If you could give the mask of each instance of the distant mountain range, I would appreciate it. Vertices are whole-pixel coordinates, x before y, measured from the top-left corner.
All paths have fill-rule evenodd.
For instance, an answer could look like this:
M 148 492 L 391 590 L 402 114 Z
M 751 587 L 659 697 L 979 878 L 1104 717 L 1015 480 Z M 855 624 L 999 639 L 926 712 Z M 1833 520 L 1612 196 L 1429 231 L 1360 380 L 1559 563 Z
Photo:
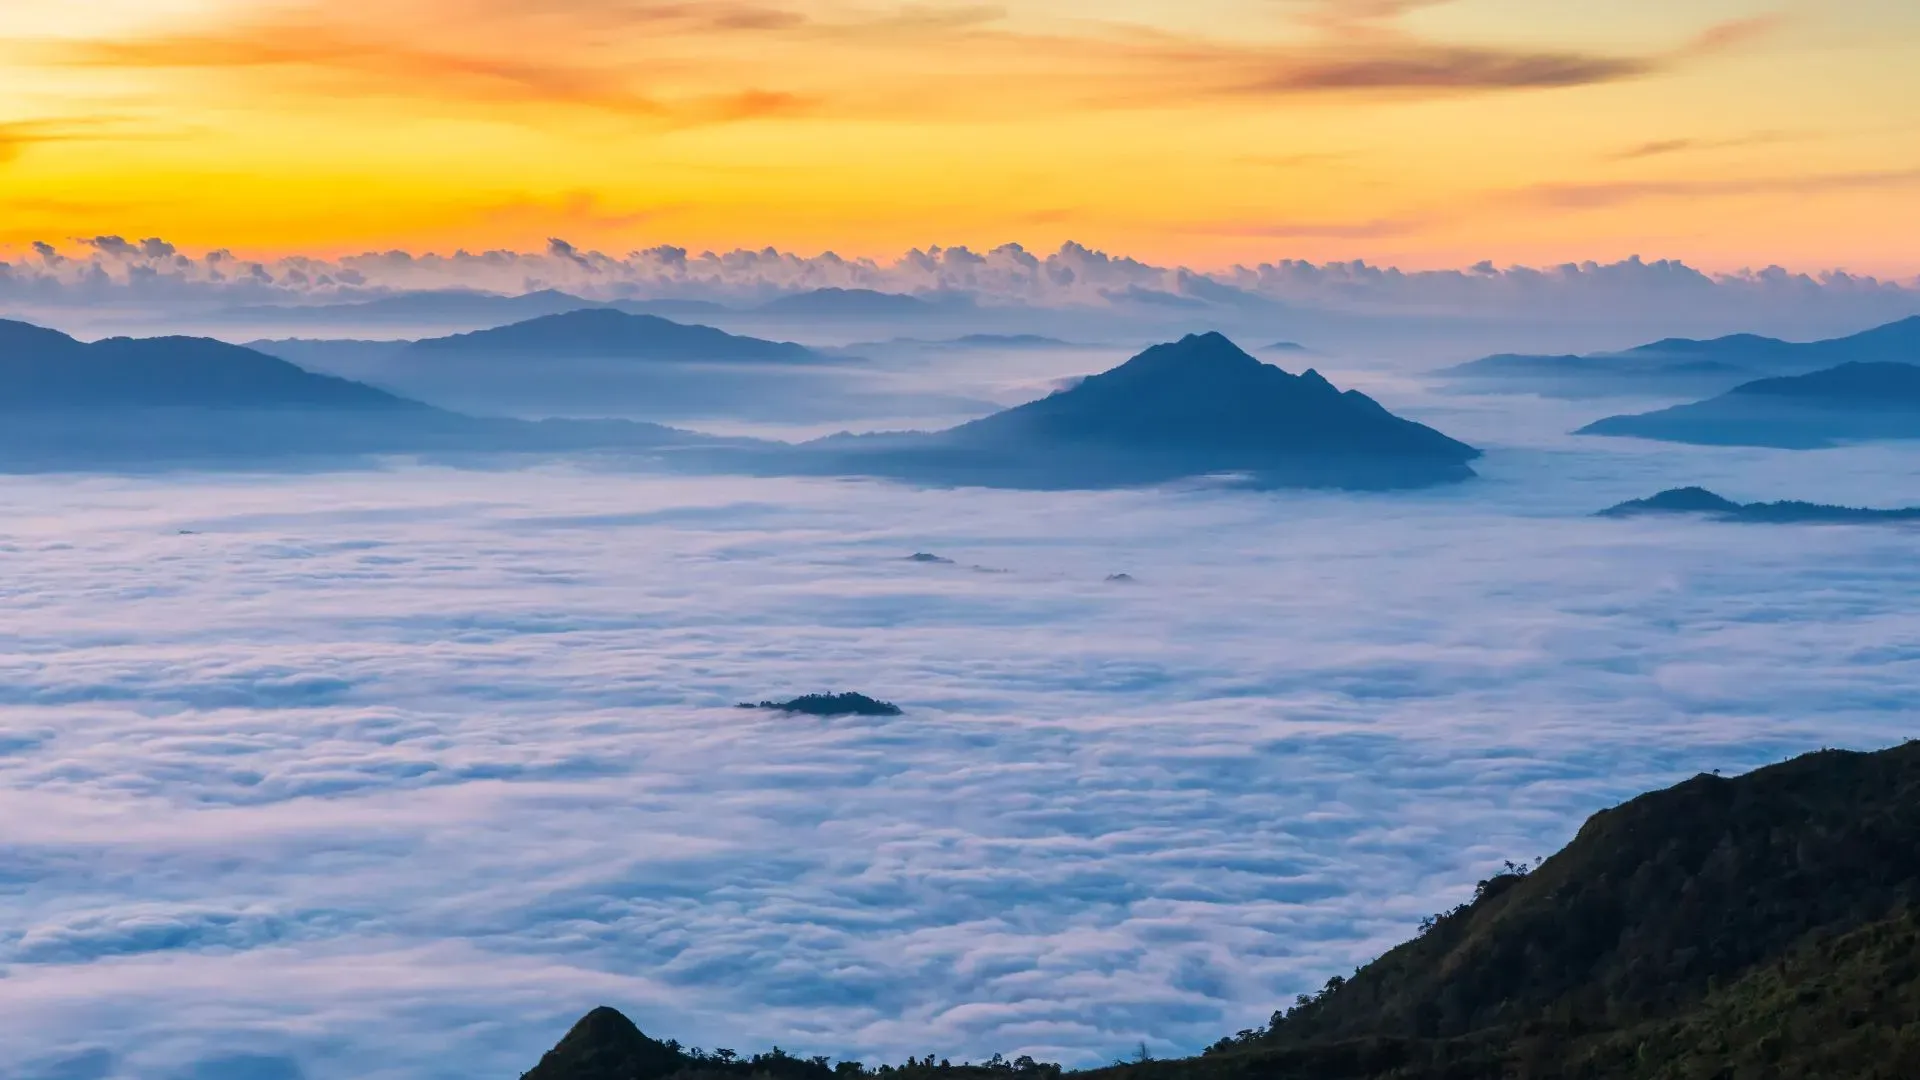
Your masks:
M 907 295 L 860 289 L 827 288 L 788 294 L 757 304 L 732 305 L 684 298 L 594 300 L 551 288 L 512 296 L 468 290 L 430 290 L 335 304 L 238 306 L 219 313 L 225 323 L 253 326 L 281 326 L 322 329 L 336 327 L 361 335 L 384 328 L 412 334 L 426 328 L 459 326 L 480 329 L 591 308 L 680 319 L 700 320 L 753 315 L 786 322 L 811 320 L 896 319 L 966 308 L 971 299 L 960 294 L 929 300 Z
M 835 437 L 801 445 L 717 439 L 627 421 L 477 419 L 348 379 L 316 374 L 254 349 L 196 338 L 118 339 L 85 346 L 66 335 L 20 323 L 0 323 L 0 407 L 10 419 L 0 436 L 0 468 L 329 453 L 674 448 L 687 466 L 706 470 L 888 477 L 920 483 L 1056 488 L 1132 486 L 1219 475 L 1252 485 L 1391 489 L 1464 480 L 1478 451 L 1420 424 L 1400 419 L 1358 391 L 1341 392 L 1312 370 L 1296 376 L 1256 360 L 1216 333 L 1150 348 L 1120 366 L 1042 399 L 941 432 Z M 812 370 L 813 355 L 802 348 L 601 309 L 546 316 L 501 329 L 407 345 L 389 359 L 393 382 L 425 369 L 455 385 L 480 386 L 503 379 L 519 390 L 551 383 L 589 394 L 606 391 L 590 375 L 661 367 L 743 371 L 774 408 L 794 409 L 782 372 Z M 672 358 L 720 357 L 711 365 Z
M 1223 1039 L 1200 1056 L 1124 1063 L 1069 1075 L 1098 1080 L 1678 1080 L 1695 1077 L 1883 1080 L 1920 1076 L 1920 742 L 1873 754 L 1826 750 L 1736 778 L 1703 775 L 1593 815 L 1568 846 L 1536 867 L 1512 862 L 1480 882 L 1471 901 L 1425 920 L 1420 935 L 1274 1013 L 1270 1023 Z M 785 1080 L 1056 1080 L 1060 1067 L 1022 1059 L 959 1066 L 927 1059 L 882 1068 L 781 1054 L 711 1055 L 647 1037 L 621 1013 L 602 1006 L 578 1023 L 524 1080 L 651 1080 L 760 1077 Z
M 733 444 L 653 425 L 615 421 L 534 423 L 474 418 L 444 411 L 355 381 L 314 373 L 252 349 L 203 338 L 111 339 L 86 345 L 64 334 L 23 323 L 0 322 L 0 470 L 152 467 L 176 464 L 266 464 L 289 457 L 327 457 L 411 453 L 564 452 L 583 450 L 644 450 Z
M 224 316 L 234 322 L 295 322 L 316 326 L 339 325 L 364 330 L 387 326 L 409 327 L 438 323 L 471 323 L 477 325 L 493 325 L 596 306 L 594 302 L 561 291 L 548 289 L 513 296 L 466 290 L 445 290 L 414 292 L 362 301 L 320 305 L 255 305 L 226 309 Z
M 1860 524 L 1920 521 L 1920 508 L 1869 509 L 1791 501 L 1744 504 L 1731 501 L 1699 486 L 1667 490 L 1649 498 L 1622 503 L 1600 512 L 1602 517 L 1625 518 L 1664 515 L 1694 515 L 1741 523 L 1811 523 Z
M 1358 391 L 1341 392 L 1312 370 L 1297 376 L 1254 359 L 1218 333 L 1209 333 L 1150 348 L 1122 365 L 1040 400 L 939 433 L 838 437 L 806 446 L 828 471 L 904 477 L 930 482 L 1040 488 L 1124 486 L 1215 474 L 1236 474 L 1257 485 L 1375 489 L 1413 487 L 1468 479 L 1478 451 L 1417 423 L 1398 418 Z
M 1745 333 L 1710 340 L 1668 339 L 1618 352 L 1581 355 L 1496 355 L 1442 370 L 1443 375 L 1495 390 L 1572 397 L 1648 394 L 1717 393 L 1759 377 L 1803 374 L 1848 363 L 1920 362 L 1920 315 L 1846 337 L 1800 344 Z
M 778 297 L 752 309 L 762 314 L 786 317 L 850 319 L 915 317 L 931 314 L 942 306 L 914 296 L 863 289 L 825 288 Z M 948 303 L 961 302 L 961 298 L 952 297 Z
M 1887 362 L 1857 362 L 1799 376 L 1766 379 L 1744 384 L 1717 398 L 1651 412 L 1610 417 L 1581 428 L 1580 434 L 1626 436 L 1705 445 L 1741 445 L 1799 449 L 1828 447 L 1849 441 L 1920 439 L 1920 366 Z
M 1091 347 L 1060 339 L 1036 334 L 999 334 L 977 333 L 942 339 L 925 339 L 901 337 L 885 341 L 856 343 L 838 351 L 854 353 L 898 347 L 951 350 L 1039 350 L 1078 349 Z
M 859 414 L 835 410 L 860 405 L 856 388 L 838 371 L 860 362 L 854 356 L 824 354 L 793 343 L 764 340 L 609 307 L 591 307 L 538 317 L 501 327 L 411 342 L 369 342 L 290 340 L 254 343 L 262 351 L 461 411 L 524 416 L 635 416 L 650 419 L 807 417 L 822 410 L 832 420 Z
M 791 363 L 815 362 L 823 358 L 801 345 L 733 335 L 711 327 L 683 324 L 653 315 L 633 314 L 609 308 L 588 308 L 540 317 L 502 327 L 413 342 L 399 354 L 403 362 L 434 363 L 510 359 L 546 364 L 561 360 L 608 360 Z

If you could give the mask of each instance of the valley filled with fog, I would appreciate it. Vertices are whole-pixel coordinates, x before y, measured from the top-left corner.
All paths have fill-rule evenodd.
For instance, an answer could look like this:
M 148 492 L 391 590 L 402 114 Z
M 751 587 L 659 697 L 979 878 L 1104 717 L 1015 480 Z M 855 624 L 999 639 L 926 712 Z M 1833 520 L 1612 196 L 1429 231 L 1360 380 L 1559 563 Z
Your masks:
M 1821 745 L 1877 747 L 1906 738 L 1920 676 L 1915 533 L 1901 527 L 1777 527 L 1593 518 L 1614 503 L 1693 483 L 1744 500 L 1798 498 L 1881 506 L 1920 504 L 1920 474 L 1897 444 L 1801 452 L 1663 445 L 1565 434 L 1623 404 L 1468 394 L 1397 361 L 1265 355 L 1295 373 L 1309 365 L 1486 452 L 1474 481 L 1407 493 L 1252 492 L 1198 482 L 1135 490 L 1042 492 L 663 472 L 628 462 L 558 456 L 462 467 L 396 458 L 356 468 L 0 477 L 0 556 L 11 619 L 0 641 L 0 1072 L 25 1078 L 441 1078 L 518 1075 L 585 1008 L 611 1002 L 663 1036 L 873 1058 L 1023 1054 L 1075 1064 L 1196 1050 L 1406 939 L 1424 915 L 1460 903 L 1492 866 L 1552 852 L 1594 810 L 1705 770 L 1743 770 Z M 1136 348 L 868 358 L 918 404 L 905 419 L 968 419 L 1121 361 Z M 822 719 L 734 709 L 736 703 L 824 690 L 860 691 L 901 705 L 901 717 Z M 882 410 L 828 424 L 747 417 L 729 431 L 808 434 L 901 419 Z

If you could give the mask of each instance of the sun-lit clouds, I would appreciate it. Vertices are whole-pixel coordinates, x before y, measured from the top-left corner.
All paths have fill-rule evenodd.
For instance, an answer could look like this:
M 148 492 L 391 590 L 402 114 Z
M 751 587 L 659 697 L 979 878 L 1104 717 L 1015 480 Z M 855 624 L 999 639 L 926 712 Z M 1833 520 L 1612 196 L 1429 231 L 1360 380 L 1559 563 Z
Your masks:
M 1183 106 L 1216 97 L 1383 91 L 1427 94 L 1584 85 L 1649 74 L 1670 61 L 1661 55 L 1621 56 L 1463 46 L 1425 39 L 1387 24 L 1396 11 L 1383 9 L 1362 19 L 1301 40 L 1231 41 L 1197 38 L 1125 23 L 1015 29 L 997 8 L 914 8 L 839 16 L 772 7 L 721 5 L 709 12 L 684 4 L 581 4 L 522 12 L 487 0 L 412 0 L 385 6 L 376 19 L 341 20 L 328 5 L 282 10 L 258 21 L 181 33 L 84 43 L 63 59 L 108 68 L 241 73 L 276 79 L 282 90 L 377 96 L 404 95 L 441 103 L 473 100 L 489 106 L 570 106 L 654 119 L 727 121 L 812 112 L 836 118 L 937 119 L 944 117 L 1000 119 L 1042 111 Z
M 1773 195 L 1812 195 L 1840 192 L 1883 191 L 1920 191 L 1920 167 L 1904 169 L 1757 177 L 1721 180 L 1624 181 L 1543 185 L 1518 194 L 1547 206 L 1563 209 L 1589 209 L 1657 199 L 1694 200 Z

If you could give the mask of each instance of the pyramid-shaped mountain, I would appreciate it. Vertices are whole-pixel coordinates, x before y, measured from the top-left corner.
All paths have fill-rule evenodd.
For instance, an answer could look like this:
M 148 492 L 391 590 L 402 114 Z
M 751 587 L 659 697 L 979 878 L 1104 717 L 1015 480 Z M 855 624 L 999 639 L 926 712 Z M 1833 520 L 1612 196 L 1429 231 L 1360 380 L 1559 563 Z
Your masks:
M 949 433 L 956 441 L 990 444 L 1036 438 L 1062 444 L 1102 445 L 1124 450 L 1157 449 L 1176 454 L 1201 453 L 1253 462 L 1307 456 L 1433 459 L 1463 464 L 1479 452 L 1424 425 L 1398 418 L 1359 391 L 1340 391 L 1313 369 L 1297 376 L 1251 357 L 1219 333 L 1208 333 L 1153 347 L 1108 372 L 1090 377 L 1062 392 L 963 426 Z
M 847 470 L 989 486 L 1056 488 L 1127 486 L 1226 473 L 1262 486 L 1376 489 L 1414 487 L 1467 479 L 1479 451 L 1425 426 L 1396 416 L 1357 390 L 1342 392 L 1313 370 L 1296 376 L 1253 358 L 1217 332 L 1152 347 L 1118 367 L 1050 396 L 931 436 L 830 440 L 822 447 L 841 454 Z
M 711 327 L 678 323 L 658 316 L 595 307 L 548 315 L 497 328 L 420 341 L 404 349 L 403 359 L 412 363 L 467 359 L 618 359 L 684 361 L 795 363 L 817 360 L 819 356 L 801 345 L 733 335 Z

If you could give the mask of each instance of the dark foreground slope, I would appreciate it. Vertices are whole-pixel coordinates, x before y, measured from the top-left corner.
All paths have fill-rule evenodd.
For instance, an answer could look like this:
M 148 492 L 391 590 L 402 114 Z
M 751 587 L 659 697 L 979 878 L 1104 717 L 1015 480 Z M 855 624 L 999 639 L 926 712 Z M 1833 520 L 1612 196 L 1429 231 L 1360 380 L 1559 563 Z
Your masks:
M 1805 375 L 1761 380 L 1745 384 L 1719 397 L 1648 413 L 1609 417 L 1582 428 L 1580 434 L 1626 436 L 1705 445 L 1741 445 L 1799 449 L 1823 448 L 1845 442 L 1920 438 L 1920 366 L 1902 363 L 1851 363 Z
M 1702 776 L 1593 816 L 1570 845 L 1534 870 L 1505 873 L 1482 882 L 1474 901 L 1435 918 L 1419 936 L 1275 1017 L 1270 1027 L 1226 1039 L 1199 1057 L 1116 1066 L 1090 1074 L 1113 1080 L 1434 1080 L 1886 1078 L 1920 1075 L 1920 742 L 1879 753 L 1819 752 L 1736 779 Z M 597 1071 L 571 1064 L 589 1057 L 577 1046 L 528 1075 L 533 1080 L 649 1080 L 663 1073 Z
M 1216 332 L 1153 347 L 1119 366 L 1051 396 L 936 434 L 838 437 L 809 445 L 821 471 L 900 477 L 926 482 L 1033 488 L 1088 488 L 1158 483 L 1210 474 L 1235 474 L 1262 486 L 1382 489 L 1417 487 L 1468 479 L 1477 450 L 1420 424 L 1397 417 L 1358 391 L 1341 392 L 1312 370 L 1297 376 L 1256 360 Z
M 1798 375 L 1849 363 L 1920 362 L 1920 317 L 1914 317 L 1841 338 L 1799 344 L 1746 333 L 1708 340 L 1668 339 L 1616 352 L 1579 355 L 1500 354 L 1446 369 L 1441 374 L 1483 389 L 1573 397 L 1619 394 L 1714 394 L 1762 377 Z
M 1698 486 L 1668 490 L 1647 498 L 1622 503 L 1600 512 L 1598 516 L 1616 518 L 1689 515 L 1724 521 L 1755 524 L 1869 524 L 1920 521 L 1920 508 L 1874 509 L 1791 501 L 1740 504 Z
M 592 449 L 649 450 L 704 442 L 686 434 L 648 424 L 527 422 L 478 418 L 449 413 L 355 381 L 314 373 L 251 349 L 202 338 L 111 339 L 90 344 L 29 324 L 0 321 L 0 471 L 145 468 L 195 465 L 252 467 L 297 458 L 338 458 L 372 454 L 546 452 Z

